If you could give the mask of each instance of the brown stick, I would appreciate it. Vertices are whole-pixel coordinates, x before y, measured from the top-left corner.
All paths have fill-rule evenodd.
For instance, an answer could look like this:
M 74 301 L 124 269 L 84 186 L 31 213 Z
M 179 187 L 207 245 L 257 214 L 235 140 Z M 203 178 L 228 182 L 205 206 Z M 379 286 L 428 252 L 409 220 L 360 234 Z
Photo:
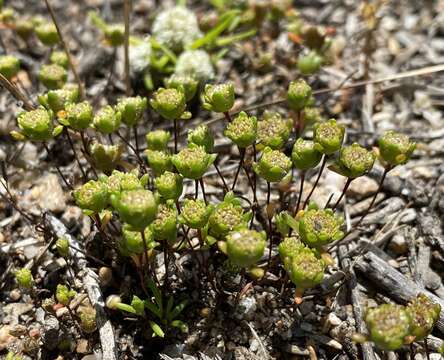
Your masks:
M 132 91 L 131 87 L 130 74 L 130 68 L 129 49 L 129 45 L 130 29 L 129 24 L 130 18 L 130 14 L 131 0 L 124 0 L 124 9 L 125 31 L 124 48 L 125 56 L 125 76 L 126 92 L 126 96 L 130 96 Z
M 1 74 L 0 75 L 0 84 L 17 100 L 23 103 L 23 106 L 25 110 L 30 111 L 34 110 L 35 106 L 28 100 L 24 94 L 20 92 L 20 90 Z

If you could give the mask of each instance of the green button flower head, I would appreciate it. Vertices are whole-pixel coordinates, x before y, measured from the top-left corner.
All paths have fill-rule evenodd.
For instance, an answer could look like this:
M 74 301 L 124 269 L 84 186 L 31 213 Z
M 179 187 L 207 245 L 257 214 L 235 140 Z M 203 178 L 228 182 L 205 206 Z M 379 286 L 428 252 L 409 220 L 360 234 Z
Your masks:
M 244 213 L 240 200 L 234 196 L 234 193 L 230 191 L 225 195 L 224 200 L 216 206 L 209 219 L 209 224 L 210 234 L 219 239 L 223 239 L 228 233 L 234 230 L 244 228 L 248 226 L 248 221 L 251 220 L 252 212 Z
M 191 76 L 174 74 L 166 80 L 165 79 L 165 84 L 167 88 L 173 88 L 185 91 L 184 92 L 185 96 L 187 102 L 191 100 L 196 94 L 197 90 L 198 82 L 195 78 Z
M 95 142 L 90 146 L 91 157 L 96 168 L 104 172 L 105 173 L 109 173 L 116 168 L 120 161 L 123 151 L 123 147 L 120 145 L 107 145 Z
M 310 51 L 307 55 L 303 55 L 299 57 L 297 64 L 297 67 L 300 72 L 304 75 L 310 75 L 316 73 L 321 67 L 323 63 L 323 59 L 321 55 L 314 51 Z
M 79 98 L 79 93 L 78 86 L 74 84 L 66 84 L 62 89 L 52 90 L 48 91 L 46 95 L 39 96 L 39 103 L 48 109 L 51 109 L 54 113 L 58 113 L 59 111 L 64 109 L 66 104 L 72 103 L 76 103 Z
M 90 125 L 93 119 L 94 115 L 92 107 L 88 101 L 86 101 L 76 104 L 75 103 L 67 104 L 65 108 L 66 112 L 66 120 L 68 124 L 72 129 L 80 131 L 87 129 Z
M 120 244 L 124 249 L 130 253 L 138 254 L 142 254 L 144 251 L 144 246 L 142 237 L 140 231 L 133 229 L 129 224 L 123 224 L 122 231 L 123 237 Z M 153 233 L 150 225 L 143 230 L 144 232 L 147 248 L 147 250 L 152 249 L 157 245 L 154 241 Z
M 14 77 L 16 76 L 20 69 L 20 61 L 16 57 L 9 55 L 3 55 L 1 56 L 0 57 L 0 74 L 2 75 L 9 80 Z
M 13 26 L 17 16 L 16 12 L 11 8 L 5 8 L 0 10 L 0 22 L 6 24 L 4 25 Z
M 70 289 L 66 286 L 64 285 L 58 284 L 56 290 L 56 298 L 59 303 L 64 305 L 67 306 L 70 302 L 72 298 L 76 295 L 75 291 Z
M 118 213 L 122 221 L 128 223 L 136 230 L 143 230 L 155 219 L 158 206 L 157 200 L 152 192 L 148 190 L 140 189 L 142 190 L 136 190 L 122 191 L 120 194 L 111 194 L 111 203 L 113 207 Z
M 410 335 L 415 336 L 415 341 L 419 341 L 423 339 L 429 335 L 432 331 L 439 318 L 441 310 L 441 306 L 438 304 L 431 301 L 425 294 L 420 294 L 408 304 L 407 309 L 411 316 L 412 321 L 411 322 Z
M 155 240 L 166 240 L 171 242 L 176 240 L 177 232 L 177 218 L 178 214 L 174 201 L 170 200 L 165 203 L 159 205 L 156 217 L 152 224 L 152 228 Z
M 124 173 L 117 170 L 113 170 L 110 176 L 101 178 L 106 185 L 108 189 L 109 194 L 119 193 L 122 191 L 143 189 L 143 185 L 141 181 L 138 176 L 138 171 L 136 170 L 129 172 Z
M 58 43 L 59 42 L 59 38 L 57 30 L 54 24 L 48 22 L 44 22 L 37 26 L 35 30 L 36 34 L 38 38 L 43 44 L 47 46 L 52 47 Z
M 392 304 L 384 304 L 377 307 L 369 309 L 366 314 L 365 319 L 370 334 L 370 340 L 374 342 L 376 346 L 382 349 L 391 351 L 399 349 L 404 345 L 406 336 L 410 336 L 411 317 L 408 310 L 403 306 Z
M 204 201 L 199 199 L 185 199 L 179 217 L 179 222 L 186 225 L 191 228 L 196 229 L 201 229 L 205 227 L 208 222 L 209 218 L 212 213 L 214 209 L 214 205 L 206 205 Z
M 62 88 L 65 84 L 67 80 L 68 75 L 66 69 L 59 65 L 55 64 L 51 64 L 49 65 L 43 65 L 40 70 L 38 76 L 40 81 L 43 85 L 49 89 L 53 90 Z
M 19 35 L 23 40 L 27 41 L 32 35 L 34 31 L 34 25 L 31 19 L 27 19 L 25 18 L 23 19 L 18 19 L 15 23 L 15 30 L 18 36 Z
M 278 182 L 282 180 L 288 173 L 291 169 L 292 165 L 291 161 L 283 152 L 266 147 L 263 151 L 262 155 L 258 162 L 253 164 L 253 169 L 257 174 L 263 178 L 268 182 Z
M 17 122 L 23 136 L 31 140 L 38 141 L 45 141 L 50 140 L 53 136 L 54 127 L 53 124 L 53 113 L 43 108 L 38 108 L 38 109 L 20 113 L 17 118 Z
M 181 196 L 183 189 L 183 179 L 181 175 L 168 171 L 167 171 L 161 175 L 154 180 L 156 188 L 159 193 L 163 199 L 168 199 L 177 200 Z
M 67 258 L 69 255 L 69 240 L 65 238 L 59 238 L 56 242 L 56 248 L 59 255 L 65 258 Z
M 315 147 L 321 152 L 327 155 L 329 155 L 339 150 L 341 147 L 343 141 L 345 130 L 344 126 L 337 123 L 335 119 L 331 119 L 327 121 L 322 123 L 318 123 L 314 125 L 314 137 Z
M 68 69 L 69 63 L 68 57 L 64 51 L 53 51 L 50 56 L 50 63 L 58 65 L 66 69 Z
M 167 89 L 163 88 L 159 88 L 153 95 L 152 99 L 150 101 L 151 107 L 163 117 L 170 120 L 177 119 L 181 118 L 181 117 L 185 111 L 186 105 L 186 101 L 184 93 L 182 89 L 169 88 Z
M 289 85 L 287 93 L 287 100 L 290 108 L 296 111 L 300 111 L 306 107 L 310 101 L 312 94 L 312 90 L 310 86 L 302 79 L 296 81 L 292 81 Z
M 124 25 L 120 24 L 108 24 L 104 30 L 104 35 L 107 42 L 113 47 L 117 47 L 123 44 L 125 39 L 125 30 Z
M 90 334 L 97 330 L 96 315 L 96 310 L 91 306 L 80 306 L 78 311 L 77 312 L 78 315 L 80 319 L 80 325 L 82 329 L 86 334 Z
M 277 150 L 282 148 L 288 140 L 291 132 L 292 126 L 292 121 L 289 119 L 283 119 L 281 115 L 277 112 L 265 111 L 262 120 L 258 122 L 258 141 L 265 147 L 267 146 L 273 149 Z
M 200 179 L 208 169 L 213 163 L 218 155 L 214 154 L 209 154 L 206 152 L 204 147 L 193 144 L 191 144 L 186 148 L 181 150 L 179 153 L 172 156 L 172 162 L 175 167 L 181 175 L 187 178 L 195 180 Z
M 172 157 L 168 152 L 164 151 L 153 150 L 147 149 L 145 152 L 149 166 L 153 171 L 155 176 L 160 176 L 166 171 L 172 171 L 173 169 Z
M 341 148 L 339 157 L 337 161 L 329 169 L 334 171 L 348 178 L 353 179 L 364 175 L 370 171 L 373 166 L 376 156 L 373 151 L 370 151 L 362 147 L 358 143 L 354 143 L 350 146 Z
M 21 268 L 15 272 L 15 277 L 18 284 L 24 288 L 28 288 L 27 289 L 31 288 L 34 282 L 34 280 L 32 274 L 30 270 L 26 268 Z
M 117 104 L 116 109 L 121 115 L 121 119 L 123 123 L 124 123 L 128 126 L 133 126 L 139 122 L 142 118 L 145 111 L 147 107 L 147 99 L 139 96 L 135 97 L 130 97 L 121 99 Z
M 228 124 L 223 134 L 233 141 L 237 146 L 241 148 L 245 148 L 255 143 L 257 135 L 257 118 L 254 116 L 248 116 L 245 112 L 241 111 L 238 116 L 234 118 L 232 122 Z
M 289 273 L 291 270 L 291 260 L 301 249 L 305 247 L 301 241 L 299 236 L 293 236 L 291 237 L 285 237 L 283 241 L 280 243 L 278 248 L 280 257 L 284 265 L 284 267 Z
M 322 282 L 324 276 L 325 264 L 323 260 L 319 258 L 317 253 L 315 250 L 305 247 L 301 247 L 291 258 L 289 275 L 291 280 L 296 286 L 302 290 L 312 288 Z
M 231 232 L 226 238 L 227 250 L 227 254 L 230 260 L 236 265 L 240 267 L 250 267 L 260 260 L 264 253 L 266 242 L 266 237 L 265 232 L 260 232 L 253 230 L 244 229 Z
M 404 164 L 408 161 L 416 146 L 415 142 L 411 142 L 408 136 L 404 134 L 398 133 L 394 131 L 387 131 L 378 141 L 379 146 L 380 158 L 386 163 L 391 166 L 394 166 Z
M 148 149 L 153 150 L 163 151 L 167 150 L 168 143 L 171 137 L 171 133 L 164 130 L 153 130 L 155 131 L 148 132 L 146 135 L 147 147 Z
M 298 138 L 295 143 L 293 147 L 292 154 L 292 159 L 294 166 L 298 169 L 303 170 L 307 170 L 316 167 L 320 161 L 322 157 L 322 153 L 317 150 L 313 141 L 309 140 L 305 140 L 301 138 Z
M 85 212 L 92 214 L 101 212 L 106 206 L 108 202 L 108 190 L 105 184 L 99 181 L 90 180 L 77 189 L 73 192 L 73 196 L 77 205 Z
M 208 153 L 212 152 L 214 148 L 214 138 L 209 129 L 207 125 L 203 124 L 198 126 L 193 130 L 189 131 L 188 135 L 188 139 L 187 139 L 189 144 L 193 144 L 204 147 L 205 151 Z
M 320 109 L 316 107 L 306 107 L 304 110 L 304 121 L 306 125 L 310 125 L 316 123 L 321 122 L 323 118 L 322 117 Z
M 120 127 L 121 121 L 121 113 L 117 112 L 109 105 L 99 110 L 95 116 L 93 120 L 93 125 L 95 129 L 102 133 L 106 134 L 110 134 L 116 131 Z
M 234 104 L 235 99 L 234 92 L 234 87 L 232 83 L 224 83 L 215 85 L 207 84 L 202 95 L 203 107 L 208 110 L 220 113 L 228 112 L 232 108 Z

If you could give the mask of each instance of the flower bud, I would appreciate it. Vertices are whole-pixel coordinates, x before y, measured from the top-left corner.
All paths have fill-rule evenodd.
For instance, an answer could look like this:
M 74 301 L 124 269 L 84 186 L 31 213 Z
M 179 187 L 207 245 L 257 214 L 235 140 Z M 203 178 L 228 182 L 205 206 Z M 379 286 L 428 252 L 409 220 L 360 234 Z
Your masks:
M 109 194 L 119 193 L 122 191 L 143 189 L 143 185 L 138 177 L 138 171 L 133 171 L 125 173 L 121 172 L 117 170 L 113 170 L 110 176 L 103 178 L 104 183 L 106 184 Z
M 120 127 L 121 121 L 121 114 L 115 111 L 111 106 L 107 105 L 98 111 L 93 120 L 93 125 L 95 129 L 102 133 L 106 134 L 110 134 L 116 131 Z
M 146 133 L 147 148 L 151 150 L 165 151 L 167 148 L 168 143 L 171 137 L 170 133 L 164 130 L 156 130 Z
M 290 269 L 289 274 L 291 280 L 296 286 L 302 290 L 311 288 L 319 284 L 323 280 L 325 267 L 324 261 L 318 257 L 315 250 L 305 247 L 300 247 L 291 257 L 289 268 Z
M 299 80 L 290 82 L 287 93 L 287 100 L 290 108 L 296 111 L 300 111 L 305 108 L 308 104 L 310 100 L 312 95 L 312 91 L 311 87 L 307 84 L 305 80 L 301 79 Z
M 200 179 L 208 169 L 213 163 L 218 155 L 214 154 L 210 154 L 206 153 L 204 147 L 190 144 L 188 148 L 182 149 L 179 153 L 172 156 L 172 162 L 173 164 L 181 175 L 187 178 L 195 180 Z
M 59 255 L 65 258 L 67 258 L 69 255 L 69 240 L 65 238 L 59 238 L 56 242 L 56 248 Z
M 177 210 L 174 201 L 170 200 L 166 202 L 168 203 L 160 204 L 155 218 L 152 224 L 152 228 L 155 240 L 166 240 L 170 242 L 176 240 L 177 232 Z
M 384 304 L 377 307 L 369 309 L 365 317 L 365 321 L 370 334 L 370 340 L 374 342 L 376 346 L 382 349 L 391 351 L 399 349 L 404 345 L 406 336 L 410 335 L 411 317 L 407 309 L 403 306 L 392 304 Z
M 68 306 L 71 300 L 76 294 L 75 290 L 70 290 L 67 286 L 59 284 L 58 283 L 56 290 L 56 298 L 59 303 Z
M 183 189 L 183 179 L 181 175 L 171 172 L 167 171 L 158 177 L 154 180 L 156 188 L 160 195 L 165 199 L 170 199 L 177 200 L 181 196 Z
M 244 228 L 248 226 L 248 222 L 251 218 L 252 212 L 244 213 L 240 200 L 234 196 L 233 192 L 228 192 L 225 196 L 223 201 L 217 205 L 209 218 L 209 224 L 210 234 L 219 239 L 223 239 L 228 233 L 236 229 Z
M 79 93 L 78 86 L 74 84 L 66 84 L 62 89 L 52 90 L 49 91 L 44 95 L 39 96 L 39 103 L 47 109 L 51 109 L 54 113 L 58 113 L 59 111 L 64 109 L 66 104 L 73 103 L 77 102 L 79 98 Z
M 393 166 L 404 164 L 408 161 L 416 146 L 415 142 L 411 142 L 408 136 L 404 134 L 398 133 L 394 131 L 387 131 L 378 141 L 379 146 L 380 158 L 386 163 Z
M 96 323 L 96 313 L 95 309 L 91 306 L 80 306 L 78 311 L 77 313 L 80 319 L 80 325 L 82 329 L 82 331 L 86 333 L 87 334 L 93 333 L 97 328 Z
M 53 64 L 59 65 L 65 69 L 68 69 L 69 64 L 69 60 L 67 54 L 63 51 L 53 51 L 50 56 L 50 62 Z
M 203 124 L 197 127 L 193 130 L 189 131 L 188 135 L 188 139 L 187 139 L 189 144 L 193 144 L 204 147 L 205 151 L 208 153 L 212 152 L 214 148 L 214 138 L 212 134 L 211 134 L 207 125 Z
M 32 35 L 34 31 L 34 25 L 31 19 L 18 19 L 15 23 L 15 30 L 18 36 L 19 35 L 23 40 L 27 41 Z
M 320 109 L 316 107 L 308 107 L 304 108 L 304 124 L 309 125 L 320 122 L 323 120 Z
M 259 143 L 265 147 L 267 146 L 275 150 L 281 149 L 285 144 L 288 140 L 292 127 L 292 121 L 289 119 L 283 119 L 281 115 L 277 112 L 265 111 L 264 115 L 262 120 L 258 122 L 258 130 L 257 134 Z
M 118 213 L 122 221 L 127 223 L 137 230 L 144 230 L 155 218 L 158 206 L 157 200 L 151 191 L 142 189 L 140 190 L 136 190 L 124 191 L 118 194 L 111 194 L 111 203 L 113 207 Z
M 242 230 L 230 232 L 226 238 L 227 248 L 227 254 L 231 262 L 240 267 L 250 267 L 260 260 L 264 253 L 266 242 L 266 237 L 265 232 L 259 232 L 254 230 L 242 229 Z
M 432 302 L 427 296 L 423 294 L 419 294 L 416 298 L 409 302 L 407 309 L 409 312 L 412 320 L 411 322 L 410 335 L 415 336 L 415 341 L 419 341 L 423 339 L 429 335 L 432 331 L 439 318 L 441 310 L 441 306 L 437 303 Z
M 191 100 L 195 95 L 197 91 L 198 81 L 194 77 L 183 75 L 174 74 L 164 82 L 167 88 L 173 88 L 183 90 L 187 102 Z
M 221 113 L 227 112 L 233 107 L 235 98 L 234 95 L 234 87 L 232 83 L 224 83 L 215 85 L 207 84 L 205 88 L 204 92 L 202 96 L 203 107 L 208 110 L 216 112 Z
M 38 141 L 45 141 L 49 140 L 53 138 L 54 125 L 53 124 L 53 116 L 52 112 L 47 110 L 43 108 L 37 108 L 39 109 L 28 111 L 22 112 L 17 118 L 17 123 L 23 135 L 27 138 L 31 140 Z
M 298 226 L 297 222 L 291 214 L 287 211 L 281 211 L 274 216 L 277 229 L 282 236 L 284 237 L 288 235 L 290 231 L 290 229 L 297 230 Z M 272 214 L 268 215 L 272 217 Z
M 43 65 L 40 69 L 38 77 L 40 81 L 43 85 L 49 89 L 53 90 L 62 88 L 65 84 L 67 80 L 68 75 L 66 69 L 65 69 L 59 65 L 55 64 L 48 65 Z
M 117 47 L 123 44 L 125 39 L 125 30 L 124 25 L 120 24 L 108 24 L 104 30 L 104 35 L 107 42 L 113 47 Z
M 255 143 L 257 135 L 257 118 L 254 116 L 248 116 L 245 112 L 241 111 L 238 116 L 234 118 L 232 122 L 228 124 L 223 134 L 233 141 L 237 146 L 241 148 L 245 148 Z
M 290 159 L 282 152 L 278 150 L 273 150 L 267 146 L 263 151 L 262 155 L 258 162 L 253 163 L 253 169 L 258 175 L 262 177 L 268 182 L 278 182 L 282 180 L 288 173 L 291 169 L 292 164 Z
M 16 76 L 20 69 L 20 61 L 15 56 L 7 55 L 4 55 L 0 56 L 0 74 L 2 75 L 9 80 Z
M 123 152 L 123 146 L 119 145 L 107 145 L 95 142 L 90 146 L 91 157 L 95 167 L 99 170 L 103 171 L 104 173 L 108 173 L 115 169 L 121 160 L 121 156 Z
M 208 222 L 210 216 L 214 209 L 214 205 L 206 205 L 204 201 L 199 199 L 185 199 L 181 211 L 179 218 L 180 223 L 184 224 L 191 228 L 196 229 L 201 229 L 205 227 Z
M 171 120 L 180 118 L 184 112 L 186 107 L 186 102 L 184 93 L 180 90 L 173 88 L 166 89 L 164 88 L 159 88 L 153 95 L 152 99 L 150 101 L 151 107 L 163 117 Z
M 283 241 L 280 243 L 278 248 L 280 257 L 284 265 L 284 268 L 289 272 L 291 269 L 291 259 L 305 246 L 301 241 L 299 236 L 293 236 L 291 237 L 285 237 Z
M 123 123 L 124 123 L 128 126 L 133 126 L 139 122 L 142 118 L 145 111 L 147 107 L 147 99 L 139 96 L 135 97 L 130 97 L 121 99 L 117 104 L 116 109 L 121 115 L 121 119 Z
M 314 138 L 315 146 L 318 150 L 324 154 L 329 155 L 339 150 L 341 147 L 343 141 L 345 130 L 344 125 L 337 124 L 336 120 L 332 119 L 322 123 L 318 123 L 314 125 Z
M 369 151 L 358 144 L 354 143 L 350 146 L 341 148 L 339 157 L 335 164 L 328 168 L 329 169 L 351 179 L 353 179 L 364 175 L 370 171 L 373 166 L 376 157 L 373 151 Z
M 88 101 L 86 101 L 76 104 L 70 103 L 72 104 L 67 104 L 65 108 L 66 112 L 66 120 L 71 128 L 75 130 L 81 131 L 87 129 L 90 125 L 92 121 L 94 116 L 92 107 Z
M 145 152 L 149 166 L 153 171 L 155 176 L 160 176 L 166 171 L 172 171 L 173 169 L 172 157 L 168 152 L 164 151 L 160 151 L 147 149 Z
M 134 230 L 129 224 L 125 224 L 122 228 L 123 239 L 121 244 L 129 253 L 140 254 L 144 253 L 144 246 L 142 236 L 140 231 Z M 152 226 L 147 226 L 144 230 L 145 241 L 146 239 L 147 250 L 154 248 L 157 244 L 154 241 L 153 233 L 151 227 Z
M 321 67 L 323 62 L 323 58 L 317 52 L 313 51 L 312 51 L 306 55 L 304 55 L 300 56 L 297 63 L 297 67 L 300 72 L 304 75 L 310 75 L 316 73 Z
M 58 43 L 59 42 L 59 38 L 57 30 L 54 24 L 45 22 L 46 23 L 42 23 L 36 27 L 35 31 L 38 38 L 43 44 L 47 46 L 52 47 Z
M 311 205 L 307 210 L 302 212 L 302 215 L 299 220 L 299 235 L 301 236 L 301 240 L 308 246 L 317 248 L 334 241 L 342 239 L 345 235 L 341 229 L 343 222 L 343 218 L 336 216 L 331 209 L 320 210 Z
M 27 268 L 21 268 L 15 272 L 15 277 L 18 284 L 24 288 L 30 289 L 33 285 L 34 281 L 31 271 Z
M 317 150 L 313 141 L 309 140 L 305 140 L 301 138 L 298 138 L 295 143 L 293 147 L 292 154 L 292 159 L 294 166 L 298 169 L 303 170 L 307 170 L 316 167 L 320 161 L 322 157 L 322 153 Z
M 98 213 L 102 211 L 106 206 L 108 202 L 108 190 L 106 187 L 106 185 L 99 181 L 90 180 L 86 183 L 73 192 L 74 199 L 78 207 L 79 207 L 84 211 L 94 213 Z

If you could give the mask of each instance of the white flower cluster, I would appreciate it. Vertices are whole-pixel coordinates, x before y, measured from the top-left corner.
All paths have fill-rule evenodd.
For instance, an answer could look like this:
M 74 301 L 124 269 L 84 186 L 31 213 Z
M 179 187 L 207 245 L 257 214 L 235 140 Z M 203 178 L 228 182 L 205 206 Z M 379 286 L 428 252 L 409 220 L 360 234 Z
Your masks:
M 208 53 L 202 50 L 190 50 L 182 53 L 179 57 L 176 64 L 175 71 L 175 75 L 186 76 L 192 77 L 197 80 L 200 84 L 204 84 L 215 77 L 215 73 L 210 57 Z
M 142 39 L 134 39 L 130 43 L 130 47 L 129 52 L 131 72 L 134 74 L 140 73 L 144 71 L 148 68 L 150 64 L 150 60 L 152 52 L 152 49 L 149 37 Z

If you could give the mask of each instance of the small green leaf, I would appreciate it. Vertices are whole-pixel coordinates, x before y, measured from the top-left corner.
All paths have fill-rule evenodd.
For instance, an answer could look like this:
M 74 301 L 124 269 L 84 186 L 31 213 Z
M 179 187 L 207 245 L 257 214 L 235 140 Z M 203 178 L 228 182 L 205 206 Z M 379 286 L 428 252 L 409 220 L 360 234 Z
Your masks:
M 163 338 L 164 338 L 165 335 L 164 332 L 160 326 L 156 323 L 152 321 L 149 321 L 151 329 L 152 329 L 155 335 L 160 337 Z
M 171 315 L 171 319 L 175 319 L 184 309 L 186 306 L 188 302 L 187 300 L 184 300 L 181 302 L 172 310 Z
M 186 324 L 182 321 L 178 320 L 174 320 L 173 322 L 172 320 L 171 326 L 180 329 L 183 333 L 187 333 L 188 332 L 188 328 L 187 324 Z
M 131 313 L 136 314 L 137 314 L 136 308 L 135 310 L 131 305 L 130 305 L 122 303 L 118 303 L 116 307 L 120 310 Z
M 157 305 L 159 309 L 160 313 L 163 313 L 163 307 L 162 296 L 160 291 L 153 280 L 151 279 L 150 279 L 147 284 L 149 288 L 153 294 Z
M 147 300 L 145 302 L 145 307 L 155 315 L 159 318 L 163 317 L 162 316 L 160 309 L 154 304 Z
M 63 126 L 61 125 L 57 126 L 56 126 L 53 131 L 52 135 L 55 137 L 59 136 L 62 132 L 63 130 Z

